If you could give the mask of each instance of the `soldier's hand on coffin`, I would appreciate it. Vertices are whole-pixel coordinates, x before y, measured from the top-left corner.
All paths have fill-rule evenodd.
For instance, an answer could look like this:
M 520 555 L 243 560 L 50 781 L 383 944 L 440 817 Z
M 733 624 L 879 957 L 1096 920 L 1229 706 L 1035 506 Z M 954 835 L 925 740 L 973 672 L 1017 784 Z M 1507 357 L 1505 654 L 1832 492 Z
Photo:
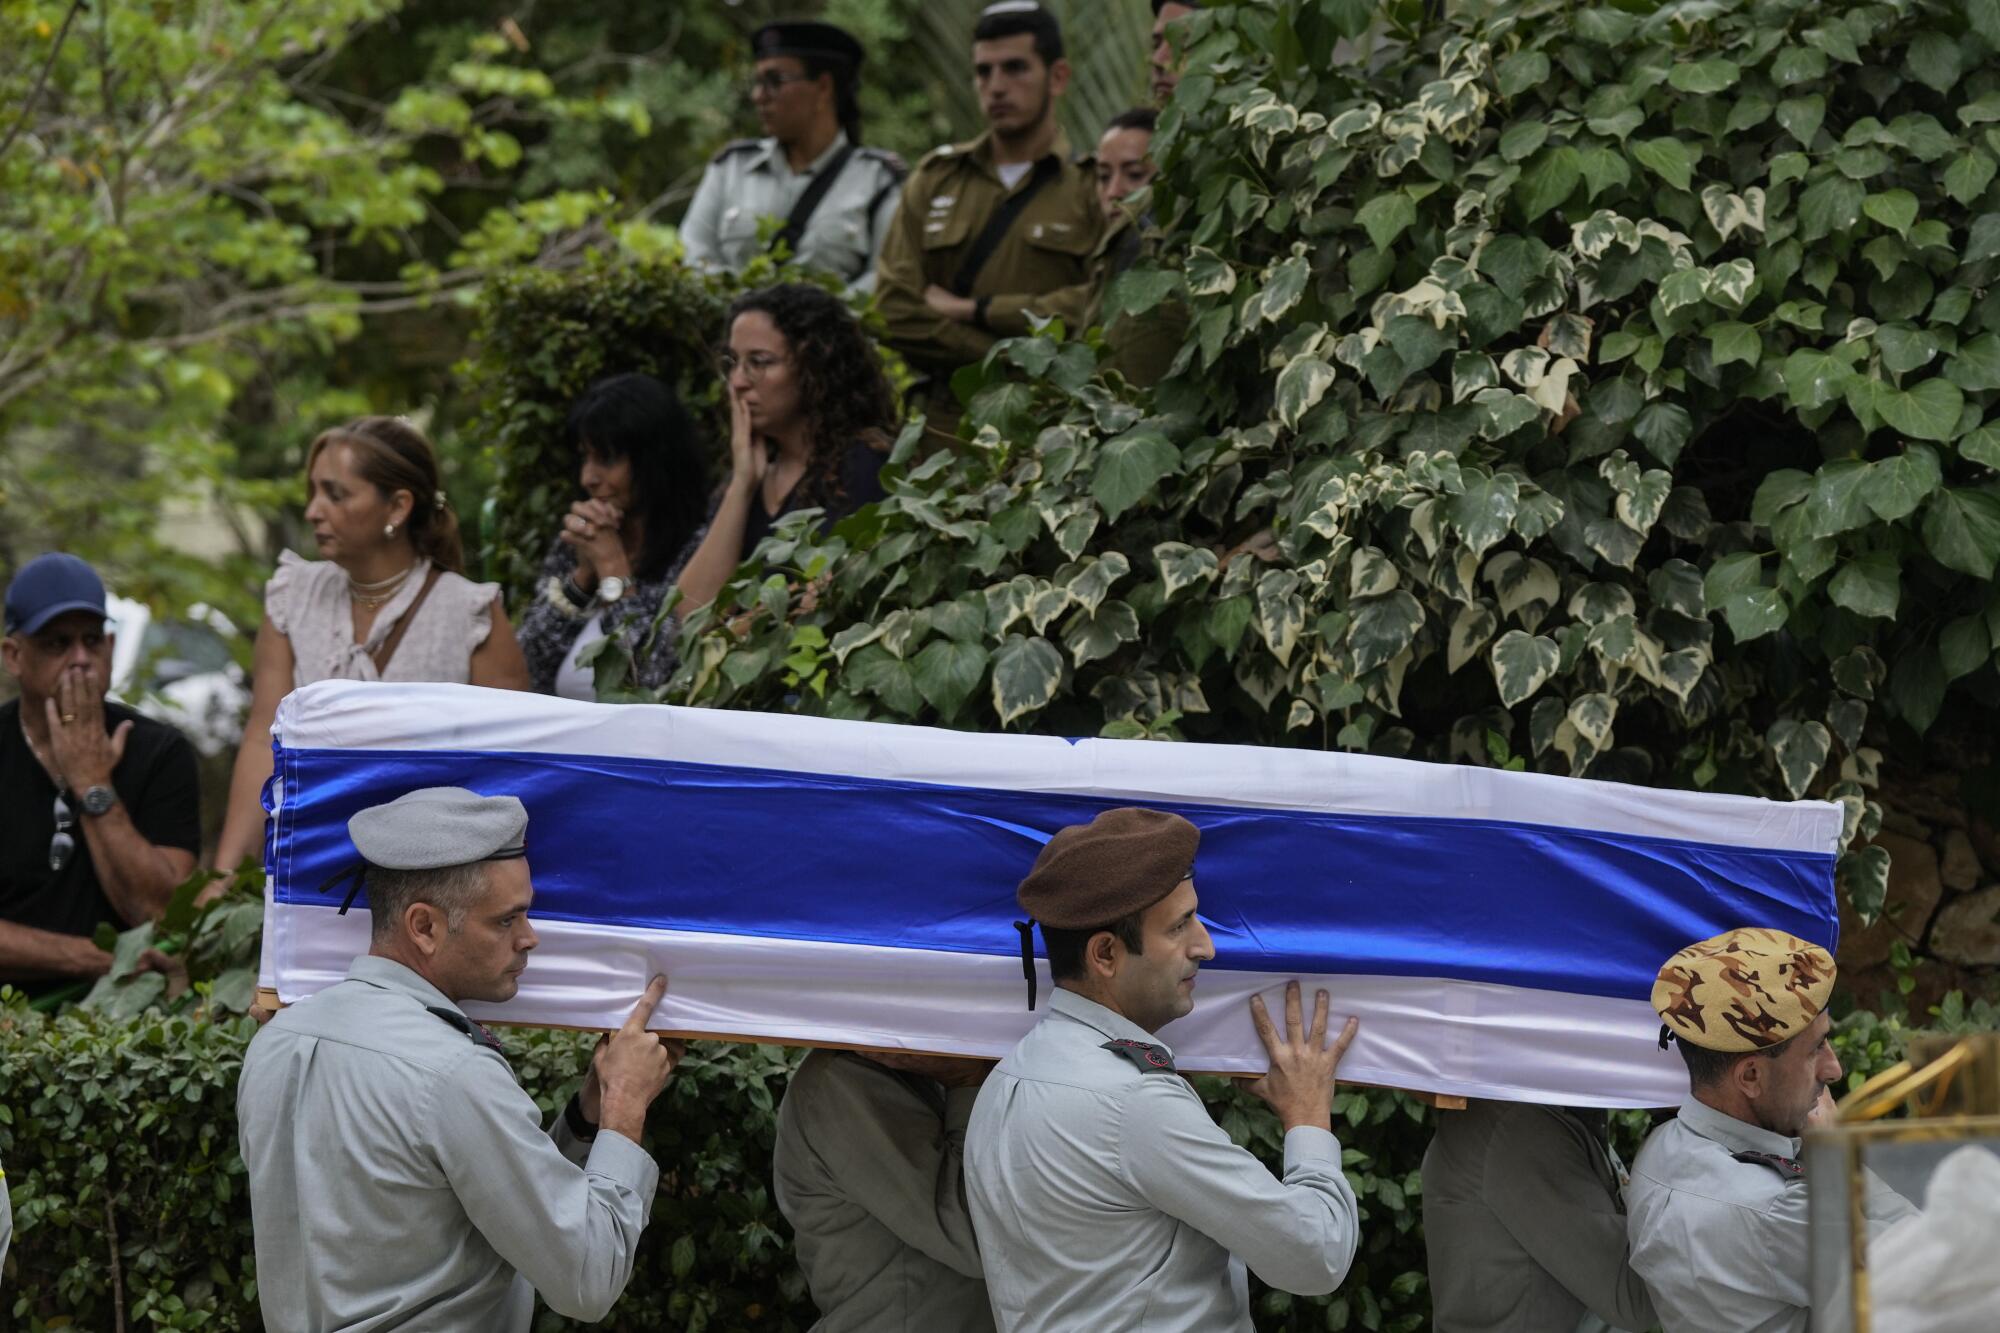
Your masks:
M 947 1088 L 976 1087 L 983 1082 L 994 1066 L 994 1060 L 902 1052 L 866 1052 L 865 1057 L 889 1069 L 930 1079 Z
M 585 1117 L 589 1119 L 592 1081 L 601 1113 L 596 1117 L 600 1128 L 611 1129 L 637 1142 L 642 1134 L 647 1107 L 664 1090 L 686 1049 L 682 1041 L 657 1037 L 645 1029 L 668 986 L 665 976 L 655 976 L 621 1028 L 601 1041 L 593 1055 L 592 1068 L 582 1097 Z
M 1274 1108 L 1285 1130 L 1305 1126 L 1330 1129 L 1336 1069 L 1358 1030 L 1358 1019 L 1349 1018 L 1339 1036 L 1329 1045 L 1326 1039 L 1331 997 L 1325 990 L 1318 991 L 1312 1026 L 1308 1029 L 1303 1021 L 1300 984 L 1293 980 L 1286 987 L 1286 1029 L 1281 1038 L 1260 994 L 1250 998 L 1253 1022 L 1270 1055 L 1272 1063 L 1268 1074 L 1253 1080 L 1242 1080 L 1247 1090 Z

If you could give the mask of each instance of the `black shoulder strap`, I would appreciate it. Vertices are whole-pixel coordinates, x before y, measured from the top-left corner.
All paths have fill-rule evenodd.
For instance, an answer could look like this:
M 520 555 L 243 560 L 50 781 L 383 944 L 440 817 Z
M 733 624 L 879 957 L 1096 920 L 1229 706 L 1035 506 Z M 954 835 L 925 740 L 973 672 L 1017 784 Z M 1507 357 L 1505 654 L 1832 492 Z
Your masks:
M 1802 1178 L 1805 1174 L 1802 1164 L 1795 1159 L 1778 1154 L 1743 1150 L 1731 1153 L 1734 1159 L 1742 1163 L 1766 1166 L 1776 1172 L 1781 1178 L 1789 1180 Z
M 781 243 L 795 254 L 810 219 L 854 153 L 854 147 L 850 142 L 814 178 L 795 203 L 784 226 L 773 238 L 772 248 Z
M 1145 1073 L 1161 1072 L 1172 1073 L 1177 1071 L 1170 1054 L 1163 1047 L 1130 1039 L 1112 1039 L 1101 1044 L 1101 1048 L 1108 1050 L 1128 1060 Z
M 484 1046 L 504 1056 L 504 1050 L 496 1039 L 481 1025 L 459 1012 L 440 1006 L 426 1006 L 426 1010 L 466 1036 L 476 1045 Z
M 1060 160 L 1051 154 L 1037 162 L 1028 181 L 1018 190 L 1006 198 L 991 216 L 967 253 L 950 284 L 950 291 L 962 297 L 969 296 L 979 275 L 1014 223 L 1039 191 L 1060 173 Z

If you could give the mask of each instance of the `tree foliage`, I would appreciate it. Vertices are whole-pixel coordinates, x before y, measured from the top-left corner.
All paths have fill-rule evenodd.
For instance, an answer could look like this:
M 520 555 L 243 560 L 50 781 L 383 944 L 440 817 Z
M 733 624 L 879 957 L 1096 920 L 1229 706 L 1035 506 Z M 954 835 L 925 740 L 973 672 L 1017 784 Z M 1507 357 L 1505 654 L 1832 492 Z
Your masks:
M 30 0 L 6 8 L 0 74 L 0 376 L 0 524 L 8 560 L 53 543 L 78 547 L 134 579 L 140 596 L 173 586 L 189 601 L 214 576 L 159 533 L 161 517 L 176 507 L 272 510 L 293 488 L 247 483 L 223 428 L 243 388 L 270 367 L 325 354 L 359 332 L 363 317 L 423 309 L 462 297 L 502 265 L 573 262 L 586 247 L 664 242 L 597 191 L 545 191 L 530 199 L 503 192 L 522 154 L 520 135 L 580 121 L 643 128 L 642 110 L 628 98 L 568 97 L 498 33 L 481 34 L 456 49 L 437 81 L 405 84 L 376 101 L 327 82 L 327 72 L 355 35 L 397 13 L 394 0 L 314 0 L 286 5 L 184 0 L 145 6 Z M 447 188 L 471 194 L 499 184 L 448 228 L 449 246 L 431 241 Z
M 1189 20 L 1190 72 L 1161 126 L 1158 260 L 1122 278 L 1112 305 L 1146 317 L 1179 303 L 1190 329 L 1174 374 L 1153 396 L 1093 377 L 1094 348 L 1045 334 L 1002 347 L 968 378 L 970 446 L 923 457 L 905 449 L 887 501 L 822 537 L 784 533 L 689 642 L 677 698 L 961 725 L 1304 744 L 1479 763 L 1524 759 L 1542 771 L 1846 803 L 1850 838 L 1873 834 L 1878 747 L 1926 731 L 1948 706 L 1990 717 L 2000 605 L 1988 582 L 2000 553 L 2000 427 L 1985 420 L 2000 386 L 2000 308 L 1988 292 L 2000 255 L 1998 10 L 1949 4 L 1792 3 L 1576 9 L 1520 0 L 1394 26 L 1368 69 L 1335 58 L 1372 16 L 1347 0 L 1284 0 L 1204 11 Z M 1879 907 L 1886 857 L 1843 865 L 1857 908 Z M 804 580 L 831 577 L 807 611 Z

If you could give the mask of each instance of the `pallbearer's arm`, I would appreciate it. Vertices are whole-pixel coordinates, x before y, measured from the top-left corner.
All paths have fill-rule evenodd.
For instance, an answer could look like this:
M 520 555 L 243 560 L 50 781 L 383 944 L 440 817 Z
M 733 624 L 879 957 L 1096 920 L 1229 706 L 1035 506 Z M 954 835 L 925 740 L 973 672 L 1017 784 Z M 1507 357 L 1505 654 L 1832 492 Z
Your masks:
M 469 1218 L 503 1258 L 527 1278 L 553 1310 L 567 1317 L 591 1321 L 603 1318 L 627 1285 L 658 1181 L 658 1167 L 639 1145 L 615 1131 L 601 1130 L 591 1143 L 582 1168 L 566 1158 L 558 1138 L 576 1152 L 575 1138 L 559 1127 L 554 1138 L 542 1128 L 538 1109 L 497 1055 L 475 1048 L 438 1085 L 428 1119 L 440 1164 Z
M 1298 1295 L 1317 1295 L 1333 1291 L 1345 1277 L 1359 1237 L 1356 1199 L 1341 1170 L 1339 1142 L 1328 1130 L 1309 1126 L 1293 1128 L 1284 1135 L 1284 1178 L 1276 1179 L 1262 1162 L 1228 1138 L 1184 1081 L 1170 1074 L 1145 1075 L 1124 1102 L 1121 1165 L 1134 1185 L 1152 1205 L 1213 1237 L 1272 1287 Z

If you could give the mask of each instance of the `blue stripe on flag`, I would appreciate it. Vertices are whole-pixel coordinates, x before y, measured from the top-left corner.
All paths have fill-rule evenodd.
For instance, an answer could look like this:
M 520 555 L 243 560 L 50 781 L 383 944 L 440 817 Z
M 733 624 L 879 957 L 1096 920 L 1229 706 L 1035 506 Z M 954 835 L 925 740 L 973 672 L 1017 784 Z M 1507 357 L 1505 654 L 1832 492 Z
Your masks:
M 1017 950 L 1015 889 L 1049 833 L 1128 801 L 592 755 L 468 751 L 280 750 L 284 797 L 272 840 L 276 902 L 325 905 L 317 886 L 356 855 L 344 823 L 357 810 L 422 786 L 453 785 L 520 797 L 528 808 L 535 916 L 637 927 L 999 955 Z M 1738 925 L 1767 925 L 1833 948 L 1837 934 L 1831 854 L 1718 846 L 1653 837 L 1476 820 L 1337 814 L 1152 802 L 1187 816 L 1204 831 L 1195 880 L 1218 950 L 1217 966 L 1254 971 L 1432 976 L 1644 1000 L 1661 961 L 1687 943 Z

